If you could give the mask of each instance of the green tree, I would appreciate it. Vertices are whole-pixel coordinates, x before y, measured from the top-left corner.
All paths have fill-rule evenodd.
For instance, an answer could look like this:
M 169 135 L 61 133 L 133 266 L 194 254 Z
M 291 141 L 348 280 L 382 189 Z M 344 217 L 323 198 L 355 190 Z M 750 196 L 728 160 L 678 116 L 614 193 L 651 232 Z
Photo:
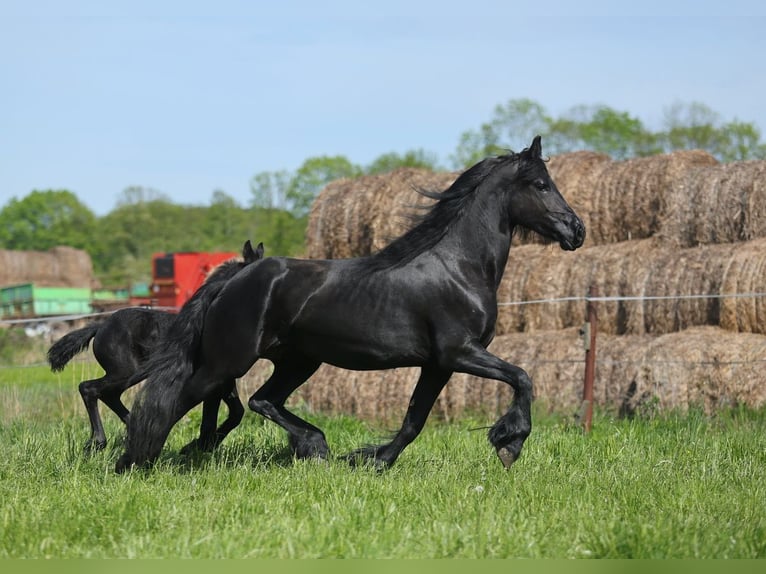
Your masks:
M 663 145 L 663 151 L 683 149 L 704 149 L 721 161 L 730 161 L 766 158 L 766 144 L 761 143 L 761 133 L 755 125 L 736 121 L 724 122 L 720 115 L 704 104 L 696 102 L 690 104 L 676 103 L 665 110 L 664 129 L 658 136 Z
M 402 154 L 392 152 L 380 155 L 363 171 L 368 174 L 380 174 L 390 172 L 398 168 L 406 167 L 427 169 L 433 171 L 439 169 L 438 162 L 436 156 L 422 149 L 410 150 Z
M 291 177 L 289 173 L 285 170 L 269 171 L 260 172 L 253 177 L 250 182 L 250 190 L 252 195 L 251 206 L 267 209 L 287 209 L 287 203 L 286 193 Z
M 314 199 L 327 184 L 338 179 L 349 177 L 356 177 L 362 174 L 363 170 L 358 166 L 352 163 L 344 156 L 338 155 L 334 156 L 318 156 L 307 159 L 298 169 L 290 180 L 285 192 L 288 210 L 296 216 L 301 217 L 308 213 Z
M 96 217 L 86 206 L 81 203 L 74 193 L 66 190 L 35 190 L 21 200 L 14 198 L 9 201 L 0 212 L 0 246 L 6 249 L 31 250 L 45 250 L 58 245 L 67 245 L 82 249 L 90 249 L 94 240 L 96 224 Z
M 458 169 L 465 168 L 488 156 L 504 153 L 512 149 L 518 151 L 529 145 L 535 135 L 541 134 L 546 142 L 545 134 L 549 134 L 552 119 L 541 104 L 529 99 L 512 99 L 504 105 L 497 105 L 489 122 L 482 124 L 478 130 L 468 130 L 461 135 L 456 151 L 451 157 L 452 165 Z
M 621 112 L 605 106 L 578 106 L 571 109 L 563 116 L 550 122 L 546 146 L 550 154 L 563 153 L 580 149 L 586 149 L 608 154 L 617 159 L 648 155 L 660 151 L 654 135 L 646 129 L 641 121 L 626 112 Z

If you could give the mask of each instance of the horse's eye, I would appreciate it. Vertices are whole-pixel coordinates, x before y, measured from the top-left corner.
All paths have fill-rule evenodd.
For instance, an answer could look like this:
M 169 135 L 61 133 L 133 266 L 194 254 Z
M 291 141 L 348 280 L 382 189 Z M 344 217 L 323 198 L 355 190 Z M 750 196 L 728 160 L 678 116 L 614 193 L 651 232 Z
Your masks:
M 540 191 L 547 191 L 549 188 L 548 184 L 542 179 L 538 179 L 534 180 L 533 185 Z

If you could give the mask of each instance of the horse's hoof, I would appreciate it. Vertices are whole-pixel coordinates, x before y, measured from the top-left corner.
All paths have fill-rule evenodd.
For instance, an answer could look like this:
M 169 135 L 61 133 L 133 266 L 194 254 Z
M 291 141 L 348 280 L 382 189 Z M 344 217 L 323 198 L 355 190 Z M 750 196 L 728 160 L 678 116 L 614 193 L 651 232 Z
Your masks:
M 502 447 L 497 449 L 497 455 L 500 459 L 505 469 L 509 469 L 513 463 L 517 460 L 518 456 L 513 454 L 510 449 L 506 447 Z
M 105 449 L 106 445 L 106 441 L 97 441 L 89 440 L 84 444 L 83 449 L 84 454 L 89 455 L 94 453 Z
M 115 471 L 118 475 L 126 472 L 133 466 L 133 462 L 131 461 L 129 456 L 123 454 L 116 463 L 115 467 Z

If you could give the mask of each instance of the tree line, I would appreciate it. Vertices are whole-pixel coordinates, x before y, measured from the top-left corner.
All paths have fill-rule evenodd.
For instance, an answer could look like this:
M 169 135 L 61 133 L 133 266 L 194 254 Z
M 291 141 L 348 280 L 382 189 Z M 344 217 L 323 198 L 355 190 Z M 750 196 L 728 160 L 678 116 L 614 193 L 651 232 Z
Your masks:
M 513 99 L 495 108 L 490 119 L 476 129 L 464 131 L 447 165 L 442 165 L 436 155 L 422 149 L 385 153 L 368 165 L 357 165 L 343 155 L 308 157 L 296 171 L 266 171 L 255 174 L 250 183 L 251 199 L 243 206 L 223 191 L 215 189 L 207 206 L 176 204 L 161 192 L 143 187 L 129 187 L 122 192 L 113 210 L 99 218 L 69 190 L 34 190 L 22 199 L 11 198 L 0 210 L 0 249 L 45 250 L 56 245 L 68 245 L 86 250 L 93 260 L 95 273 L 105 286 L 120 286 L 149 281 L 151 253 L 165 251 L 238 251 L 245 239 L 264 242 L 269 255 L 301 255 L 308 213 L 314 198 L 325 185 L 339 178 L 384 173 L 400 167 L 416 167 L 434 170 L 461 170 L 490 155 L 521 149 L 537 134 L 542 135 L 548 155 L 584 149 L 606 153 L 616 160 L 686 149 L 704 149 L 723 162 L 766 158 L 766 146 L 756 125 L 738 120 L 726 121 L 717 113 L 702 103 L 675 104 L 666 109 L 661 127 L 654 131 L 629 113 L 598 105 L 579 105 L 556 117 L 532 99 Z

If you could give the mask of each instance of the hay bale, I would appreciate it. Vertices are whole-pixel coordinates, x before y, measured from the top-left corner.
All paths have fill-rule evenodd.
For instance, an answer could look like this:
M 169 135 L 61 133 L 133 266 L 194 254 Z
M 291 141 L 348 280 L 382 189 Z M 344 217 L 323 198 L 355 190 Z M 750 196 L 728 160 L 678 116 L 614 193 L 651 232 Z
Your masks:
M 766 239 L 757 239 L 732 245 L 732 253 L 728 260 L 724 271 L 721 289 L 721 294 L 766 294 Z M 766 333 L 766 296 L 752 297 L 736 297 L 725 298 L 720 301 L 720 326 L 728 330 L 743 332 Z
M 671 246 L 652 238 L 584 248 L 574 253 L 564 252 L 553 246 L 518 246 L 511 249 L 505 273 L 498 292 L 499 311 L 497 325 L 497 334 L 557 329 L 580 326 L 585 320 L 585 302 L 581 300 L 522 305 L 505 305 L 509 302 L 531 301 L 560 298 L 582 298 L 588 294 L 591 285 L 595 285 L 600 296 L 645 298 L 641 300 L 599 302 L 599 331 L 611 334 L 660 334 L 673 332 L 700 325 L 717 325 L 733 331 L 766 333 L 766 297 L 728 299 L 706 298 L 678 299 L 674 296 L 729 295 L 737 293 L 766 293 L 766 238 L 747 242 L 682 248 Z M 650 297 L 668 297 L 655 300 Z
M 10 285 L 24 283 L 33 283 L 38 286 L 49 287 L 97 287 L 93 272 L 92 262 L 88 253 L 84 251 L 65 246 L 58 246 L 47 251 L 0 250 L 0 285 Z
M 766 161 L 735 162 L 698 168 L 687 173 L 685 184 L 675 190 L 667 212 L 664 216 L 660 235 L 666 240 L 683 246 L 744 241 L 766 236 Z
M 597 184 L 592 191 L 593 212 L 590 218 L 590 226 L 586 229 L 594 245 L 651 237 L 659 231 L 663 220 L 674 204 L 675 198 L 684 195 L 687 191 L 690 172 L 704 166 L 716 165 L 717 161 L 708 152 L 692 150 L 619 161 L 608 164 L 600 171 Z
M 714 327 L 696 327 L 685 331 L 658 336 L 640 335 L 598 335 L 594 402 L 610 412 L 639 413 L 703 406 L 710 411 L 728 405 L 746 405 L 758 409 L 766 404 L 766 387 L 762 383 L 762 373 L 766 359 L 766 336 L 747 333 L 733 333 Z M 317 412 L 352 415 L 367 420 L 381 420 L 394 424 L 401 423 L 420 371 L 414 368 L 365 372 L 347 371 L 324 364 L 291 400 L 291 404 L 302 404 Z M 576 413 L 581 406 L 584 369 L 584 349 L 577 328 L 529 333 L 518 333 L 497 337 L 489 347 L 495 354 L 527 370 L 533 380 L 535 398 L 551 411 Z M 434 406 L 433 416 L 451 420 L 469 413 L 498 417 L 507 410 L 514 393 L 506 384 L 455 373 Z M 268 374 L 268 363 L 260 362 L 242 382 L 250 392 L 260 386 Z
M 412 216 L 421 212 L 420 208 L 430 205 L 433 201 L 416 192 L 417 190 L 440 191 L 447 189 L 460 174 L 447 172 L 439 173 L 417 168 L 401 168 L 386 174 L 362 176 L 354 179 L 342 179 L 328 184 L 320 193 L 312 205 L 307 226 L 307 256 L 311 258 L 343 258 L 367 255 L 383 248 L 392 240 L 406 232 L 412 224 Z

